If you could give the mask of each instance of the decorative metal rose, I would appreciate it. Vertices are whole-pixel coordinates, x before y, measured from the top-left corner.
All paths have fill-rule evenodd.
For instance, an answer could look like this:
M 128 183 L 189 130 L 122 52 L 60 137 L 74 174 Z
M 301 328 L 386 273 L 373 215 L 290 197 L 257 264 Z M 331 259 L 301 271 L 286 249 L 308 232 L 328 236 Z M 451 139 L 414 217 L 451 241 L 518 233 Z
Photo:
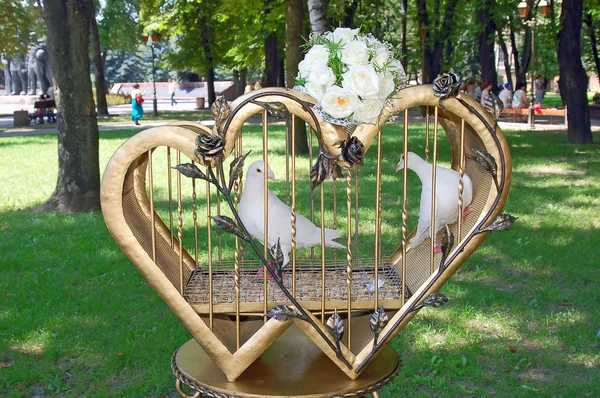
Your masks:
M 361 166 L 364 165 L 364 159 L 365 149 L 363 144 L 357 137 L 353 137 L 343 145 L 341 156 L 342 160 L 348 163 L 351 167 L 357 164 Z
M 433 90 L 435 96 L 440 97 L 440 101 L 449 97 L 457 95 L 461 84 L 459 76 L 452 72 L 447 72 L 439 75 L 433 82 Z
M 218 135 L 213 134 L 211 135 L 198 135 L 196 139 L 196 144 L 197 148 L 195 151 L 195 153 L 198 158 L 203 160 L 203 163 L 211 163 L 215 159 L 223 157 L 224 142 L 222 137 Z

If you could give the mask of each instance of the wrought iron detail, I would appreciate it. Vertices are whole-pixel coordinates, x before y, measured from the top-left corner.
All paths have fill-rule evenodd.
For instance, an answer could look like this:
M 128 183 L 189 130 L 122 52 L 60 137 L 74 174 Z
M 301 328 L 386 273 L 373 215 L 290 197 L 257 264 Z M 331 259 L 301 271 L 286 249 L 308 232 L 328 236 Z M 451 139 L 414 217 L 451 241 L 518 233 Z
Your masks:
M 203 164 L 210 164 L 213 160 L 222 158 L 223 156 L 224 144 L 222 136 L 213 134 L 209 135 L 205 135 L 199 134 L 196 139 L 196 144 L 197 148 L 194 153 Z
M 341 144 L 342 150 L 340 156 L 340 160 L 347 162 L 349 164 L 350 168 L 357 164 L 361 166 L 364 165 L 364 160 L 365 150 L 364 145 L 355 135 L 347 141 Z
M 473 149 L 473 151 L 476 155 L 475 159 L 478 164 L 481 168 L 489 173 L 492 177 L 495 184 L 497 190 L 499 190 L 499 185 L 497 175 L 497 170 L 498 170 L 496 161 L 494 157 L 489 153 L 485 151 Z
M 454 246 L 455 242 L 454 234 L 450 230 L 447 224 L 444 229 L 444 233 L 441 240 L 441 248 L 442 258 L 441 258 L 438 272 L 442 272 L 446 269 L 446 265 L 445 261 Z
M 457 74 L 450 72 L 440 74 L 434 79 L 433 84 L 433 91 L 435 96 L 440 97 L 439 104 L 442 107 L 442 102 L 446 99 L 450 97 L 454 97 L 458 94 L 461 82 Z
M 252 100 L 250 102 L 263 108 L 267 111 L 269 115 L 279 119 L 285 119 L 291 116 L 291 114 L 289 110 L 283 102 L 268 102 Z
M 411 311 L 416 311 L 420 309 L 425 307 L 440 308 L 447 304 L 449 300 L 446 296 L 440 293 L 436 292 L 431 294 L 420 304 L 415 306 Z
M 374 348 L 377 344 L 379 335 L 383 329 L 387 326 L 389 320 L 388 316 L 385 311 L 383 304 L 378 310 L 374 312 L 370 319 L 370 327 L 374 335 Z
M 283 322 L 288 320 L 294 318 L 300 319 L 306 321 L 307 319 L 301 314 L 291 307 L 286 305 L 278 305 L 271 309 L 266 315 L 267 317 L 275 319 Z
M 224 95 L 217 98 L 211 107 L 211 112 L 215 121 L 215 126 L 218 134 L 222 136 L 225 130 L 223 128 L 226 120 L 228 119 L 232 112 L 231 105 L 227 101 Z
M 311 188 L 313 190 L 325 180 L 328 178 L 337 179 L 342 177 L 341 167 L 338 164 L 328 157 L 321 151 L 319 154 L 315 163 L 312 167 L 310 171 Z
M 497 217 L 489 226 L 480 230 L 479 233 L 489 231 L 505 231 L 511 229 L 513 225 L 517 218 L 509 214 L 503 213 Z
M 234 220 L 227 216 L 222 215 L 220 216 L 209 216 L 214 221 L 217 226 L 223 230 L 228 233 L 233 234 L 246 241 L 248 241 L 248 239 L 240 230 L 236 225 Z

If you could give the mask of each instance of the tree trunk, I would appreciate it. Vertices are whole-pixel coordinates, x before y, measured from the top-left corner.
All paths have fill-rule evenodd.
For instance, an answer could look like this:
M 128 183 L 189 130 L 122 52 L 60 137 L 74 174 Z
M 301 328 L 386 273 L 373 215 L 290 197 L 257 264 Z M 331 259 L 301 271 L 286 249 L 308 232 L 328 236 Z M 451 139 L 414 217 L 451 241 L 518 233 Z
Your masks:
M 206 79 L 208 95 L 208 104 L 210 108 L 215 101 L 216 97 L 214 85 L 214 61 L 212 53 L 211 43 L 209 35 L 209 30 L 208 23 L 205 16 L 201 16 L 199 20 L 200 28 L 200 37 L 207 64 L 207 68 Z
M 310 20 L 311 28 L 312 32 L 319 35 L 330 30 L 331 28 L 331 20 L 327 18 L 326 12 L 329 4 L 329 0 L 308 0 L 308 9 Z
M 512 88 L 516 89 L 516 84 L 520 83 L 519 79 L 521 68 L 519 57 L 519 53 L 518 48 L 516 42 L 516 36 L 515 32 L 513 28 L 512 20 L 508 23 L 510 23 L 510 39 L 514 65 L 514 69 L 516 78 L 515 86 Z M 509 15 L 509 19 L 511 18 Z
M 575 144 L 585 144 L 594 142 L 591 130 L 590 119 L 587 95 L 588 78 L 581 61 L 581 36 L 583 5 L 583 0 L 562 1 L 560 20 L 562 27 L 558 34 L 558 45 L 557 52 L 560 71 L 560 78 L 559 83 L 561 96 L 564 104 L 568 107 L 568 142 Z
M 265 87 L 276 87 L 277 85 L 278 68 L 277 45 L 277 38 L 275 32 L 271 32 L 265 40 L 264 49 L 265 47 Z
M 401 53 L 400 60 L 403 66 L 405 71 L 408 71 L 407 62 L 408 53 L 407 46 L 407 22 L 408 4 L 408 0 L 401 0 L 400 3 L 401 25 L 401 30 L 400 49 Z
M 280 54 L 278 55 L 277 64 L 277 87 L 285 87 L 286 84 L 285 79 L 285 54 Z
M 238 93 L 238 95 L 243 95 L 247 81 L 247 70 L 248 69 L 244 68 L 240 70 L 240 90 Z
M 95 18 L 95 11 L 91 19 L 90 30 L 90 36 L 92 51 L 92 56 L 94 68 L 96 95 L 96 101 L 97 111 L 99 115 L 109 115 L 106 97 L 107 91 L 106 79 L 105 79 L 104 66 L 101 49 L 97 22 Z
M 298 65 L 302 58 L 301 46 L 304 15 L 303 0 L 286 0 L 286 30 L 285 34 L 286 46 L 286 73 L 287 87 L 290 88 L 294 87 L 296 77 L 298 73 Z M 295 155 L 308 154 L 308 147 L 305 122 L 300 117 L 295 118 Z M 290 117 L 286 123 L 288 141 L 287 144 L 291 152 L 291 137 L 292 121 Z
M 585 21 L 587 28 L 586 30 L 588 34 L 590 40 L 590 44 L 595 64 L 597 76 L 598 81 L 600 82 L 600 58 L 598 52 L 597 42 L 594 28 L 592 16 L 592 12 L 585 12 Z
M 496 28 L 496 24 L 494 19 L 490 15 L 490 10 L 494 5 L 492 1 L 488 0 L 482 0 L 476 14 L 476 22 L 478 26 L 482 26 L 483 28 L 478 37 L 479 49 L 479 61 L 483 82 L 492 83 L 492 91 L 497 94 L 498 93 L 497 84 L 498 81 L 495 63 L 494 44 L 494 39 Z
M 518 72 L 516 72 L 517 82 L 527 83 L 527 73 L 529 70 L 532 55 L 531 51 L 532 37 L 532 30 L 530 26 L 524 23 L 525 34 L 521 60 L 520 65 Z M 531 20 L 533 16 L 533 12 L 534 8 L 533 0 L 528 0 L 527 2 L 530 8 L 530 11 L 524 20 L 527 22 Z
M 65 212 L 99 210 L 100 175 L 99 166 L 99 136 L 91 82 L 89 75 L 89 44 L 90 20 L 94 16 L 92 0 L 44 0 L 43 4 L 45 24 L 47 28 L 49 60 L 54 74 L 56 86 L 55 95 L 58 113 L 57 123 L 58 137 L 58 179 L 55 191 L 41 209 L 47 210 L 56 210 Z
M 497 25 L 497 30 L 498 42 L 502 51 L 504 59 L 504 65 L 506 76 L 507 82 L 512 82 L 512 77 L 510 61 L 510 55 L 505 41 L 502 33 L 502 29 Z
M 342 27 L 352 28 L 353 27 L 354 19 L 358 6 L 358 2 L 357 0 L 353 0 L 349 3 L 345 3 L 344 6 L 344 17 Z

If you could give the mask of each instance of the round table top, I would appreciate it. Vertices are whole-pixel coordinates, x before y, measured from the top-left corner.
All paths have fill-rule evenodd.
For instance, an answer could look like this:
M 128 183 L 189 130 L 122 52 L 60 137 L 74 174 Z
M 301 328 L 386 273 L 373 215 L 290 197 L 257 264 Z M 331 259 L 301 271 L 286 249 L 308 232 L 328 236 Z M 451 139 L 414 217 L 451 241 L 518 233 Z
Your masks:
M 194 339 L 187 342 L 174 354 L 173 369 L 178 378 L 187 384 L 196 385 L 209 391 L 219 393 L 213 396 L 259 397 L 309 397 L 313 398 L 338 396 L 363 391 L 367 393 L 391 380 L 399 372 L 400 363 L 397 354 L 389 345 L 382 349 L 380 354 L 363 372 L 357 380 L 351 380 L 296 327 L 290 327 L 275 343 L 234 382 L 230 383 L 222 372 L 202 349 Z

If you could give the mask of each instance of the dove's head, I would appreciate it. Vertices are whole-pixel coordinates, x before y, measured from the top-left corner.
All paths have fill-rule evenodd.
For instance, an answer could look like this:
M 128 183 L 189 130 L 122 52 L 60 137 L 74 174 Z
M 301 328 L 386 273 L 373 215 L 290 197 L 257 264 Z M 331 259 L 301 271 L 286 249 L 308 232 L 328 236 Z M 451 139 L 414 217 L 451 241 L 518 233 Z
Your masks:
M 412 162 L 414 164 L 415 161 L 421 160 L 421 159 L 416 153 L 412 152 L 408 152 L 408 162 L 409 166 Z M 398 163 L 396 168 L 396 172 L 400 171 L 401 170 L 405 167 L 405 162 L 404 155 L 402 155 Z
M 263 161 L 254 161 L 249 167 L 247 173 L 247 178 L 258 178 L 262 181 L 264 180 L 265 170 L 265 166 Z M 273 181 L 277 181 L 274 174 L 269 166 L 267 172 L 267 178 Z

